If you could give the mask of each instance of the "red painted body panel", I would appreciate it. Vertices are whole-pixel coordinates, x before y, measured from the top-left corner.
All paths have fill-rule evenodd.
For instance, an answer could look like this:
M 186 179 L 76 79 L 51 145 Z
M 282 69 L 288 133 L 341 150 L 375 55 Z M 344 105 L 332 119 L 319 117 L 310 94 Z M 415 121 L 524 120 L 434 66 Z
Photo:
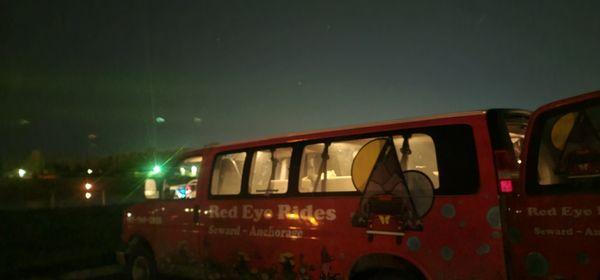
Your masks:
M 430 279 L 454 279 L 470 277 L 493 279 L 505 278 L 503 246 L 499 228 L 494 228 L 487 220 L 487 212 L 498 205 L 493 157 L 484 111 L 441 118 L 432 118 L 408 122 L 393 123 L 305 134 L 216 147 L 204 150 L 203 170 L 209 170 L 215 155 L 223 151 L 333 137 L 356 135 L 402 129 L 453 124 L 468 124 L 473 128 L 479 162 L 480 186 L 478 193 L 469 195 L 437 196 L 430 213 L 424 220 L 424 230 L 420 232 L 407 232 L 401 243 L 397 243 L 395 237 L 377 236 L 370 242 L 364 228 L 351 227 L 351 215 L 358 210 L 360 195 L 271 198 L 208 199 L 207 188 L 211 172 L 203 172 L 198 183 L 199 189 L 196 201 L 155 201 L 131 210 L 149 213 L 162 219 L 162 223 L 149 238 L 158 261 L 170 258 L 176 248 L 186 247 L 190 257 L 222 264 L 234 265 L 242 259 L 247 261 L 247 269 L 259 271 L 275 270 L 285 274 L 286 258 L 293 260 L 294 272 L 302 271 L 316 279 L 322 274 L 340 278 L 347 278 L 351 268 L 360 257 L 375 253 L 386 253 L 401 257 L 419 268 Z M 288 206 L 292 207 L 331 210 L 335 210 L 335 219 L 311 220 L 284 217 L 280 209 Z M 301 233 L 301 236 L 289 238 L 257 236 L 263 234 L 270 234 L 269 230 L 290 230 L 280 234 Z M 211 211 L 217 208 L 235 212 L 236 218 L 211 218 Z M 201 213 L 199 223 L 192 224 L 192 214 L 186 209 L 193 209 L 194 205 L 200 206 L 197 210 Z M 244 213 L 252 213 L 249 209 L 262 213 L 261 220 L 243 219 Z M 443 207 L 455 209 L 452 216 L 443 216 Z M 264 209 L 270 209 L 273 213 L 270 219 L 264 217 Z M 407 240 L 420 245 L 408 248 Z M 137 227 L 129 226 L 125 228 L 132 231 Z M 139 234 L 149 233 L 140 229 Z
M 520 186 L 513 195 L 506 196 L 508 213 L 510 256 L 513 273 L 517 279 L 529 278 L 534 279 L 598 279 L 600 275 L 600 194 L 586 194 L 567 193 L 557 194 L 531 194 L 526 191 L 526 185 L 530 183 L 527 177 L 530 168 L 537 170 L 537 166 L 529 166 L 528 157 L 523 157 L 523 162 L 521 167 Z M 541 115 L 553 110 L 558 110 L 567 106 L 584 103 L 600 99 L 600 92 L 594 92 L 555 102 L 542 107 L 535 111 L 532 115 L 526 137 L 526 142 L 523 154 L 527 155 L 538 147 L 531 148 L 531 142 L 540 135 L 535 135 L 537 122 Z M 539 254 L 546 259 L 548 268 L 545 276 L 533 277 L 530 271 L 541 267 L 534 267 L 527 263 L 527 258 L 533 254 Z M 563 230 L 562 235 L 545 235 L 541 232 L 548 229 Z

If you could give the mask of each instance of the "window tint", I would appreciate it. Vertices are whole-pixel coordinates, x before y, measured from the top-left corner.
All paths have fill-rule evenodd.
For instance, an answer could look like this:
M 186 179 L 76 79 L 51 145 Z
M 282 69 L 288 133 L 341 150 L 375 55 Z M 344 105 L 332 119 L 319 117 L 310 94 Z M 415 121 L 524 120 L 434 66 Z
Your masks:
M 245 151 L 239 153 L 223 154 L 216 157 L 213 169 L 211 188 L 211 195 L 231 195 L 240 193 L 242 177 L 246 155 Z
M 399 158 L 400 164 L 403 171 L 416 170 L 425 173 L 433 183 L 434 189 L 439 189 L 439 173 L 437 164 L 436 149 L 432 138 L 428 135 L 419 133 L 410 134 L 407 143 L 404 136 L 394 136 L 393 139 L 397 154 Z
M 422 172 L 431 180 L 434 186 L 434 193 L 438 195 L 450 195 L 475 193 L 479 186 L 478 162 L 472 128 L 466 125 L 454 125 L 450 126 L 442 126 L 397 133 L 392 136 L 400 164 L 404 171 L 414 170 Z M 356 192 L 351 177 L 351 166 L 354 158 L 362 146 L 375 138 L 365 138 L 357 140 L 319 143 L 305 146 L 303 151 L 300 169 L 299 188 L 299 193 L 332 192 Z M 380 137 L 388 137 L 384 135 Z
M 299 192 L 303 193 L 320 192 L 352 192 L 356 191 L 351 178 L 351 166 L 354 158 L 361 147 L 374 138 L 328 143 L 322 143 L 304 146 L 300 170 L 299 188 Z
M 439 183 L 439 188 L 433 190 L 435 195 L 448 195 L 471 194 L 477 192 L 480 183 L 478 166 L 479 162 L 475 145 L 475 140 L 473 131 L 471 127 L 467 125 L 451 125 L 449 126 L 444 126 L 428 128 L 423 132 L 431 137 L 435 145 L 437 160 Z M 431 177 L 432 181 L 435 180 Z
M 554 185 L 559 185 L 563 188 L 582 188 L 591 187 L 600 177 L 600 104 L 583 107 L 549 117 L 543 121 L 540 143 L 537 158 L 538 183 L 542 189 Z
M 197 179 L 199 175 L 202 161 L 202 157 L 191 157 L 182 161 L 171 169 L 164 182 L 162 199 L 191 199 L 196 197 Z
M 288 188 L 289 170 L 292 153 L 292 148 L 279 148 L 272 150 L 264 150 L 256 151 L 253 156 L 250 174 L 249 187 L 250 194 L 277 194 L 286 193 Z

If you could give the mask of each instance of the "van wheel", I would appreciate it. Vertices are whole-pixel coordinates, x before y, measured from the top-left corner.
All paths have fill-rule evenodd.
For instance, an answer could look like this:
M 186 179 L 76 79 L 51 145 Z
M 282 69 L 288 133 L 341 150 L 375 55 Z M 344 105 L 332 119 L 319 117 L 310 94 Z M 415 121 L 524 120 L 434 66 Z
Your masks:
M 131 251 L 130 261 L 128 266 L 128 270 L 130 279 L 135 280 L 150 280 L 157 279 L 157 273 L 156 264 L 152 255 L 149 250 L 145 248 L 140 246 L 135 246 Z
M 376 280 L 415 280 L 420 279 L 422 278 L 418 276 L 413 273 L 405 271 L 386 269 L 382 269 L 384 270 L 378 270 L 368 274 L 367 277 L 363 278 L 362 277 L 359 279 Z

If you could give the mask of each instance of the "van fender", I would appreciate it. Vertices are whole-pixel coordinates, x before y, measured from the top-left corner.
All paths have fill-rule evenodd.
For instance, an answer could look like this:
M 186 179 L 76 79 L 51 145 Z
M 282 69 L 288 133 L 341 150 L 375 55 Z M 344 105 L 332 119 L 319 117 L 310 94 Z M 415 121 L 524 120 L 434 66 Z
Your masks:
M 428 278 L 417 265 L 399 256 L 383 253 L 374 253 L 376 254 L 371 254 L 360 257 L 354 264 L 351 269 L 349 275 L 349 279 L 353 280 L 356 279 L 364 279 L 375 272 L 388 271 L 398 272 L 402 274 L 406 274 L 407 279 L 428 279 Z
M 127 244 L 126 245 L 126 251 L 125 251 L 127 258 L 131 257 L 132 250 L 133 250 L 138 247 L 143 247 L 148 250 L 154 257 L 154 251 L 152 247 L 148 241 L 143 237 L 140 235 L 132 235 Z M 127 259 L 127 262 L 131 260 Z

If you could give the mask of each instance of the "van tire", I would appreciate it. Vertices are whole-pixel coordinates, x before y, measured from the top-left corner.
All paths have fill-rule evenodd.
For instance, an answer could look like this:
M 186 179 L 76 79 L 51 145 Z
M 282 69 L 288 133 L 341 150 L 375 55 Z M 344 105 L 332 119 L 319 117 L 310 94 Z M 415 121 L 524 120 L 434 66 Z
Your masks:
M 151 251 L 145 246 L 141 244 L 131 244 L 133 245 L 130 249 L 130 255 L 127 267 L 128 278 L 134 280 L 153 280 L 158 279 L 158 274 L 155 260 L 153 255 Z
M 358 277 L 358 279 L 377 280 L 416 280 L 422 278 L 410 272 L 405 271 L 390 269 L 382 269 L 380 270 L 375 270 L 368 273 L 365 273 L 364 277 Z

